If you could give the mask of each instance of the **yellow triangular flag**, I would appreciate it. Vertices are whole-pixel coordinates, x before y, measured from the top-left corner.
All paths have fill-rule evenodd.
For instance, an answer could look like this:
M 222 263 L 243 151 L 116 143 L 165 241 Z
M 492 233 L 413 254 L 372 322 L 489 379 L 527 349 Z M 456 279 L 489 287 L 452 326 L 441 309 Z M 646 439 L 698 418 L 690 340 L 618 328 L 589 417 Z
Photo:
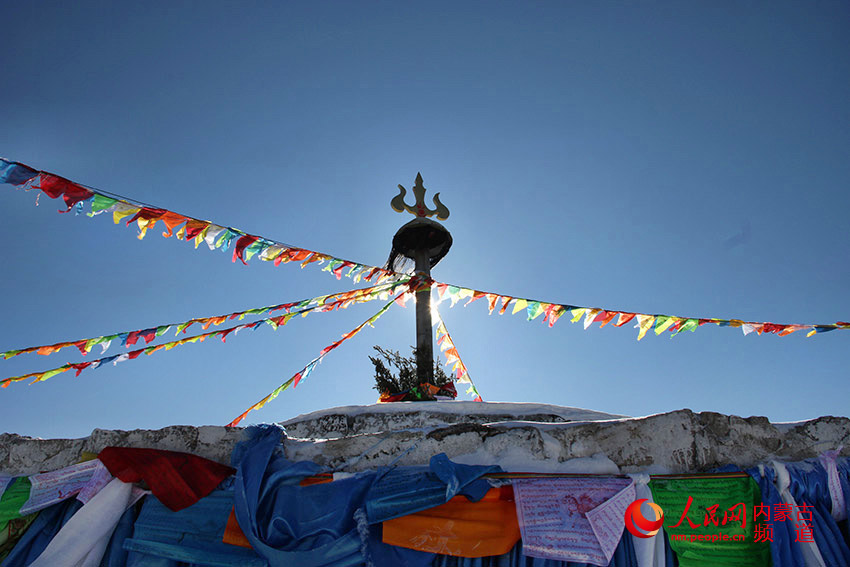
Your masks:
M 516 314 L 518 312 L 527 308 L 527 300 L 519 298 L 517 298 L 514 305 L 512 312 L 512 314 Z
M 641 340 L 652 326 L 655 320 L 655 315 L 637 314 L 636 316 L 638 320 L 639 334 L 637 340 Z

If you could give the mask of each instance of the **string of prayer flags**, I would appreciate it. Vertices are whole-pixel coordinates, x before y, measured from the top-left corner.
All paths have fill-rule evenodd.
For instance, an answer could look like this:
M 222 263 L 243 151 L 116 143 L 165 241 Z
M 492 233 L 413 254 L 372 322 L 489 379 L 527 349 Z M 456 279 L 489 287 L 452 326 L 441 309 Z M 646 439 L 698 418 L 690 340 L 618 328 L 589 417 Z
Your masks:
M 409 277 L 397 281 L 349 291 L 329 294 L 313 298 L 216 316 L 195 318 L 179 323 L 172 323 L 141 330 L 137 330 L 90 338 L 0 352 L 0 357 L 7 359 L 23 354 L 34 353 L 42 355 L 50 355 L 64 348 L 77 347 L 85 357 L 96 345 L 100 345 L 104 354 L 113 343 L 117 342 L 126 347 L 134 346 L 142 338 L 147 345 L 170 330 L 176 329 L 175 335 L 185 334 L 191 325 L 200 324 L 205 331 L 212 325 L 218 326 L 228 320 L 241 320 L 250 315 L 260 316 L 282 310 L 287 313 L 296 306 L 304 316 L 309 311 L 327 311 L 335 309 L 344 309 L 354 303 L 360 303 L 392 295 L 398 287 L 409 282 Z M 276 326 L 276 318 L 270 318 L 269 325 Z
M 693 332 L 699 327 L 708 324 L 724 327 L 742 328 L 743 335 L 769 333 L 781 336 L 786 336 L 801 330 L 808 330 L 807 337 L 839 329 L 850 330 L 850 322 L 839 322 L 832 324 L 778 324 L 766 322 L 748 322 L 738 319 L 697 318 L 655 314 L 647 314 L 553 303 L 475 290 L 440 282 L 433 281 L 433 285 L 437 291 L 439 301 L 448 300 L 452 308 L 462 299 L 467 299 L 465 306 L 481 298 L 486 298 L 490 315 L 501 304 L 497 314 L 503 315 L 512 304 L 511 314 L 524 312 L 529 321 L 541 318 L 551 328 L 561 316 L 567 315 L 573 324 L 583 320 L 583 325 L 586 330 L 594 323 L 599 323 L 600 328 L 610 324 L 618 328 L 634 320 L 634 326 L 638 331 L 638 340 L 642 339 L 652 330 L 656 336 L 668 331 L 672 337 L 684 331 Z
M 121 362 L 138 358 L 142 353 L 149 355 L 162 350 L 169 350 L 177 346 L 204 341 L 210 337 L 220 337 L 223 343 L 231 333 L 235 334 L 244 329 L 255 330 L 265 323 L 275 330 L 285 325 L 298 314 L 304 316 L 310 311 L 330 311 L 338 305 L 350 300 L 338 298 L 333 301 L 320 305 L 314 305 L 289 312 L 283 315 L 266 318 L 254 322 L 214 331 L 142 348 L 120 354 L 79 363 L 68 363 L 53 369 L 7 378 L 0 380 L 0 387 L 7 388 L 12 382 L 20 382 L 32 378 L 31 384 L 41 382 L 72 369 L 76 369 L 76 377 L 84 370 L 97 368 L 110 362 L 116 365 Z M 354 336 L 366 325 L 370 325 L 386 310 L 384 309 L 353 331 L 323 351 L 320 358 L 338 346 L 345 340 Z M 412 284 L 408 283 L 407 288 L 403 293 L 410 293 L 415 290 L 416 283 Z M 385 299 L 386 295 L 379 294 L 374 296 L 368 296 L 369 300 L 379 298 Z M 390 303 L 394 302 L 395 298 Z
M 135 222 L 139 230 L 138 238 L 142 239 L 160 221 L 166 229 L 161 235 L 167 239 L 176 233 L 177 240 L 193 241 L 196 249 L 203 242 L 212 250 L 218 249 L 227 253 L 232 246 L 232 262 L 240 261 L 246 265 L 249 260 L 256 256 L 262 261 L 273 262 L 275 266 L 291 262 L 300 263 L 302 268 L 310 264 L 325 265 L 323 270 L 331 273 L 339 280 L 344 275 L 357 283 L 362 280 L 383 283 L 398 278 L 400 274 L 381 268 L 338 258 L 328 254 L 289 245 L 203 220 L 197 219 L 161 208 L 132 203 L 128 200 L 107 195 L 90 188 L 50 173 L 36 170 L 23 164 L 0 158 L 0 183 L 8 183 L 27 190 L 37 189 L 52 199 L 62 197 L 68 207 L 58 212 L 68 212 L 74 207 L 79 215 L 87 202 L 90 208 L 89 217 L 111 212 L 114 224 L 124 221 L 128 227 Z
M 254 257 L 278 265 L 291 262 L 299 263 L 302 267 L 315 263 L 340 280 L 344 274 L 356 283 L 362 280 L 382 283 L 400 278 L 401 274 L 380 268 L 350 261 L 312 250 L 288 245 L 238 230 L 152 206 L 132 203 L 128 200 L 108 195 L 51 173 L 37 170 L 21 163 L 0 158 L 0 181 L 28 190 L 36 189 L 53 199 L 62 198 L 66 206 L 65 212 L 75 209 L 79 214 L 86 203 L 90 208 L 89 217 L 111 212 L 114 223 L 137 224 L 140 240 L 160 221 L 166 228 L 162 235 L 167 238 L 176 234 L 177 239 L 194 242 L 196 249 L 203 241 L 212 250 L 230 251 L 233 262 L 240 261 L 245 264 Z M 635 320 L 639 341 L 651 330 L 657 335 L 667 332 L 674 336 L 683 331 L 695 332 L 696 328 L 706 324 L 741 328 L 743 335 L 768 333 L 785 336 L 804 329 L 808 336 L 843 329 L 850 329 L 850 322 L 829 324 L 781 324 L 745 321 L 739 319 L 697 318 L 637 313 L 552 303 L 480 291 L 434 281 L 440 300 L 449 299 L 452 308 L 460 299 L 466 299 L 466 305 L 485 297 L 490 314 L 501 304 L 498 313 L 503 315 L 512 304 L 512 315 L 525 310 L 528 320 L 540 319 L 551 327 L 562 316 L 567 315 L 573 323 L 583 320 L 585 329 L 598 322 L 601 328 L 610 323 L 618 327 Z
M 325 356 L 340 345 L 347 340 L 352 338 L 368 325 L 373 327 L 375 321 L 383 315 L 396 301 L 400 296 L 408 292 L 404 292 L 383 306 L 377 313 L 362 323 L 350 332 L 343 334 L 341 339 L 324 348 L 319 355 L 293 376 L 270 393 L 258 402 L 254 404 L 225 426 L 230 427 L 235 427 L 252 411 L 261 409 L 269 402 L 273 400 L 281 393 L 291 387 L 296 388 L 300 382 L 308 377 Z
M 466 392 L 474 397 L 474 401 L 483 401 L 481 396 L 470 377 L 466 366 L 461 359 L 456 347 L 435 305 L 432 311 L 433 316 L 436 320 L 436 340 L 441 350 L 446 358 L 446 365 L 453 364 L 452 370 L 455 374 L 455 381 L 460 384 L 468 384 Z
M 38 189 L 52 199 L 62 197 L 68 207 L 62 212 L 70 211 L 76 204 L 90 199 L 94 196 L 94 192 L 82 186 L 63 178 L 49 173 L 37 171 L 23 164 L 0 158 L 0 182 L 16 185 L 28 185 L 32 188 Z

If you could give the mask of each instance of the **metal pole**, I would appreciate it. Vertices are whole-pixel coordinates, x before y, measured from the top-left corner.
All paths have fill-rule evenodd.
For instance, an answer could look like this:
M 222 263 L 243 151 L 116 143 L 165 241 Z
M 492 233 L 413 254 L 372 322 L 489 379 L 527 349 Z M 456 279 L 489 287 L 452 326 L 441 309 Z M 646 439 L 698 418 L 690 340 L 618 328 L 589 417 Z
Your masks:
M 426 289 L 422 289 L 416 292 L 416 323 L 417 345 L 416 349 L 417 367 L 417 375 L 420 384 L 434 383 L 433 341 L 432 332 L 431 303 L 431 289 L 430 284 Z M 430 265 L 429 250 L 420 248 L 415 251 L 415 276 L 430 278 Z
M 415 206 L 407 205 L 404 200 L 406 189 L 398 184 L 399 194 L 391 200 L 391 207 L 398 212 L 408 212 L 418 217 L 400 228 L 393 239 L 393 250 L 388 261 L 388 266 L 392 267 L 396 254 L 401 254 L 415 261 L 415 275 L 430 280 L 431 265 L 436 263 L 445 256 L 452 244 L 452 238 L 448 230 L 440 224 L 427 218 L 435 215 L 440 220 L 446 220 L 451 212 L 439 199 L 439 192 L 432 199 L 436 208 L 432 210 L 425 205 L 424 198 L 426 190 L 421 176 L 418 172 L 412 190 L 416 199 Z M 434 382 L 434 363 L 431 309 L 431 285 L 416 292 L 416 329 L 417 341 L 416 348 L 417 378 L 420 385 Z

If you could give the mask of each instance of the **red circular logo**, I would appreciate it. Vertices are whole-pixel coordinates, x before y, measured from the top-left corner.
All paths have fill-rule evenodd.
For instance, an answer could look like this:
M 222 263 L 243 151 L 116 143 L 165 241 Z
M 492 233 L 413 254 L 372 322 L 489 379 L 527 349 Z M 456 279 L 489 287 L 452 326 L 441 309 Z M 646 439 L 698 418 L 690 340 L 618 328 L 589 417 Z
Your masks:
M 660 506 L 645 499 L 635 500 L 625 511 L 625 525 L 628 531 L 633 535 L 640 538 L 648 538 L 657 534 L 663 524 L 663 512 Z M 645 517 L 641 509 L 641 505 L 646 501 L 654 514 L 654 519 L 649 519 Z

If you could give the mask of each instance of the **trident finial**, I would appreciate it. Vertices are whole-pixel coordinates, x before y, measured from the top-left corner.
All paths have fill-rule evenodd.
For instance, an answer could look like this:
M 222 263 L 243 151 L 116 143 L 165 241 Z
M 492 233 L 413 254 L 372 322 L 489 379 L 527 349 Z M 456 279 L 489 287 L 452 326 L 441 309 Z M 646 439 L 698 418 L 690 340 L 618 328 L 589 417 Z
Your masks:
M 391 200 L 391 207 L 397 212 L 404 212 L 405 210 L 418 217 L 428 217 L 436 215 L 438 220 L 446 220 L 449 216 L 450 212 L 448 208 L 439 201 L 439 192 L 437 192 L 432 199 L 437 209 L 430 209 L 425 205 L 424 198 L 426 190 L 423 185 L 423 181 L 420 173 L 417 173 L 415 184 L 412 188 L 416 201 L 414 206 L 409 206 L 403 201 L 407 191 L 402 185 L 398 185 L 400 193 Z

